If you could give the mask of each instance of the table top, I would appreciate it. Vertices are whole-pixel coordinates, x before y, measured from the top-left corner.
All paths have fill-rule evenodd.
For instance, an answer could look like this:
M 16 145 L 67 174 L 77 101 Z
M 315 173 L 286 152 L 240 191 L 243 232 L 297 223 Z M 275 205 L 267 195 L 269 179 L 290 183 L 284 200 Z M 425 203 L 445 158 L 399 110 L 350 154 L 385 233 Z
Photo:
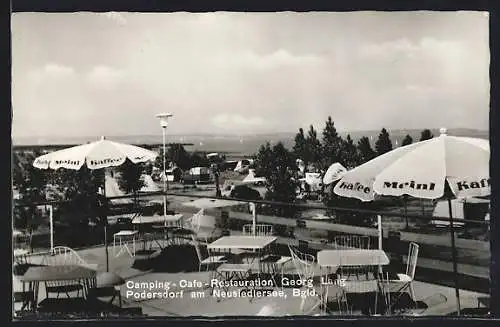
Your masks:
M 222 272 L 246 272 L 250 270 L 251 268 L 252 267 L 248 264 L 238 264 L 224 263 L 217 268 L 217 271 Z
M 150 224 L 155 223 L 172 222 L 176 222 L 180 220 L 183 216 L 182 214 L 178 214 L 174 215 L 167 215 L 165 216 L 161 215 L 147 216 L 143 216 L 135 217 L 132 221 L 133 224 Z
M 383 250 L 348 249 L 350 250 L 322 250 L 317 253 L 318 264 L 323 267 L 357 266 L 368 266 L 389 265 L 389 259 Z
M 127 230 L 123 230 L 119 232 L 114 234 L 114 236 L 130 236 L 134 235 L 138 233 L 138 231 Z
M 19 280 L 23 282 L 31 282 L 60 281 L 77 280 L 79 279 L 92 278 L 96 276 L 96 271 L 82 266 L 72 265 L 63 265 L 59 266 L 44 266 L 30 267 L 24 275 L 18 277 Z
M 244 236 L 240 235 L 238 236 L 225 236 L 220 238 L 207 246 L 208 249 L 262 249 L 272 243 L 276 241 L 277 237 L 271 236 Z

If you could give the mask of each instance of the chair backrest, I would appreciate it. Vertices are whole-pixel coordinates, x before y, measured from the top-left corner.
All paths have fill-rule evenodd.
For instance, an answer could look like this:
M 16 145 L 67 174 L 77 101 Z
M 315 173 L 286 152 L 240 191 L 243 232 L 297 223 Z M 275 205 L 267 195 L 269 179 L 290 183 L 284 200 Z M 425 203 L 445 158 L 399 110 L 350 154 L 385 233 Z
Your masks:
M 307 254 L 301 252 L 293 246 L 288 245 L 294 266 L 299 276 L 303 280 L 308 280 L 312 278 L 314 273 L 313 267 L 314 265 L 314 256 Z
M 255 227 L 255 236 L 272 236 L 274 232 L 273 230 L 273 226 L 272 225 L 262 224 L 256 224 Z M 243 226 L 243 235 L 249 236 L 253 236 L 254 235 L 253 231 L 253 224 L 247 224 Z
M 355 235 L 340 235 L 334 237 L 334 245 L 336 249 L 371 249 L 371 239 L 369 236 Z
M 43 258 L 42 261 L 45 264 L 53 266 L 64 265 L 79 265 L 86 266 L 87 264 L 77 253 L 76 251 L 68 247 L 62 246 L 57 246 L 52 249 L 51 253 Z
M 201 218 L 204 214 L 204 209 L 201 209 L 191 217 L 190 218 L 185 220 L 184 223 L 185 224 L 185 228 L 192 230 L 196 232 L 199 230 L 200 226 L 200 222 Z
M 76 251 L 68 247 L 62 246 L 57 246 L 52 249 L 50 254 L 43 257 L 42 261 L 42 265 L 58 266 L 65 265 L 75 265 L 84 266 L 95 270 L 97 269 L 96 265 L 91 265 L 85 262 L 76 252 Z M 57 286 L 70 285 L 75 283 L 72 281 L 52 281 L 44 283 L 50 287 Z
M 417 243 L 411 242 L 409 245 L 409 251 L 408 255 L 407 264 L 406 275 L 407 275 L 413 279 L 414 279 L 415 272 L 418 258 L 419 246 Z

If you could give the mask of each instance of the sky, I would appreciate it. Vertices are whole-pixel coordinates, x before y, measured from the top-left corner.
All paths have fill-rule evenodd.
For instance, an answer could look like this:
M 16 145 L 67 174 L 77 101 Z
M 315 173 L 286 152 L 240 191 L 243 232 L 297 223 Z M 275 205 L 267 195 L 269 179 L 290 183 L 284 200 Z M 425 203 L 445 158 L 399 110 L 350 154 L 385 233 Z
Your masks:
M 12 77 L 13 137 L 76 137 L 94 135 L 148 135 L 162 133 L 155 114 L 163 112 L 172 113 L 167 132 L 182 135 L 201 133 L 216 134 L 236 134 L 292 132 L 312 124 L 320 131 L 330 115 L 339 131 L 360 131 L 364 130 L 459 127 L 487 130 L 489 111 L 489 38 L 487 13 L 476 12 L 361 12 L 339 13 L 318 12 L 302 13 L 283 12 L 279 13 L 94 13 L 14 13 L 12 17 Z

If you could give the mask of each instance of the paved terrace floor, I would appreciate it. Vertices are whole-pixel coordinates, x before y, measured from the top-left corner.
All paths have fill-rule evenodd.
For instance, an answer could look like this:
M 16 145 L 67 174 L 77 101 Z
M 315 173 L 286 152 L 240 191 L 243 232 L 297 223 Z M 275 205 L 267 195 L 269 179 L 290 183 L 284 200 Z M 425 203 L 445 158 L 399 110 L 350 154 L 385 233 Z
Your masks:
M 209 290 L 205 290 L 206 297 L 191 298 L 191 291 L 201 290 L 194 288 L 185 288 L 182 298 L 156 299 L 136 299 L 126 295 L 131 289 L 125 284 L 121 288 L 124 307 L 141 307 L 144 314 L 152 316 L 205 316 L 209 317 L 220 316 L 255 316 L 263 306 L 270 305 L 275 309 L 273 315 L 279 316 L 288 315 L 300 315 L 300 298 L 291 295 L 291 289 L 285 289 L 287 299 L 268 297 L 258 298 L 251 301 L 247 298 L 225 299 L 218 302 L 216 298 L 212 297 Z M 197 265 L 194 272 L 167 272 L 134 268 L 137 263 L 137 256 L 135 260 L 126 254 L 115 257 L 113 253 L 113 248 L 109 247 L 110 271 L 115 272 L 126 280 L 140 283 L 149 282 L 163 282 L 167 281 L 178 284 L 181 279 L 189 281 L 209 281 L 209 272 L 198 272 Z M 417 301 L 440 292 L 447 297 L 447 301 L 426 311 L 425 315 L 446 315 L 456 311 L 455 290 L 452 288 L 416 281 L 414 285 Z M 105 271 L 105 253 L 104 246 L 79 250 L 78 254 L 89 264 L 98 264 L 98 271 Z M 461 308 L 477 308 L 477 298 L 487 294 L 484 294 L 461 290 Z M 31 257 L 31 263 L 40 263 L 42 259 L 41 254 Z M 44 299 L 45 291 L 41 284 L 40 299 Z M 21 289 L 20 285 L 13 283 L 14 290 Z M 285 269 L 293 274 L 293 265 Z M 169 290 L 173 292 L 181 290 L 178 286 Z M 418 281 L 418 268 L 416 278 Z M 164 264 L 169 267 L 169 262 Z

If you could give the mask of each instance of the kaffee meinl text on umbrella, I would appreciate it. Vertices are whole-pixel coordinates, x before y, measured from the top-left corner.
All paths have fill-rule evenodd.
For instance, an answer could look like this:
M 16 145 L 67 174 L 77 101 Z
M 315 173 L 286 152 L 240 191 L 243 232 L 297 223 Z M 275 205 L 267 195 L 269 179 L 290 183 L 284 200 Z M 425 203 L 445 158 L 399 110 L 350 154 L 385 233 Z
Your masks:
M 109 158 L 101 160 L 91 160 L 90 163 L 92 165 L 97 165 L 110 164 L 123 161 L 124 158 L 122 157 L 118 158 Z
M 364 185 L 358 182 L 354 183 L 350 183 L 343 181 L 342 181 L 339 187 L 341 189 L 343 189 L 357 191 L 363 192 L 369 194 L 371 191 L 370 187 Z
M 431 182 L 429 183 L 416 183 L 415 181 L 405 182 L 387 182 L 387 181 L 383 183 L 383 184 L 385 188 L 401 189 L 406 188 L 410 188 L 420 190 L 429 190 L 431 191 L 435 189 L 436 184 Z
M 409 188 L 419 190 L 427 190 L 431 191 L 435 189 L 436 184 L 432 182 L 426 183 L 418 183 L 413 180 L 409 182 L 393 182 L 385 181 L 383 184 L 384 188 L 401 189 L 405 188 Z M 490 187 L 490 178 L 484 178 L 478 181 L 469 181 L 463 180 L 455 183 L 459 191 L 471 189 L 482 188 Z
M 482 188 L 490 187 L 490 178 L 483 178 L 482 180 L 476 181 L 468 182 L 470 181 L 461 181 L 456 183 L 457 186 L 459 191 L 471 189 Z

